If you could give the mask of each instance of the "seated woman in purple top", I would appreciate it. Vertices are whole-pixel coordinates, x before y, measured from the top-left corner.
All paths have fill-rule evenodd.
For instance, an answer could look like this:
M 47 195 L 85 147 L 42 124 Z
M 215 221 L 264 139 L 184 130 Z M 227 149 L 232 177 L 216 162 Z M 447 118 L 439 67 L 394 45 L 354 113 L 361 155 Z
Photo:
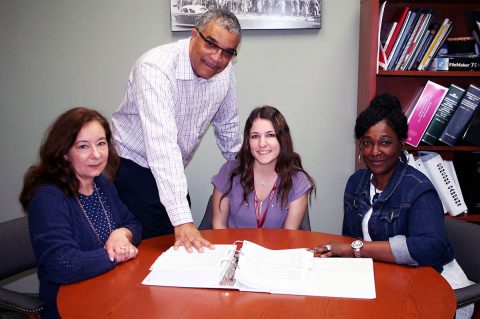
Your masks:
M 230 161 L 223 165 L 218 174 L 212 177 L 214 188 L 212 198 L 213 215 L 212 220 L 213 228 L 277 228 L 298 229 L 303 219 L 308 206 L 309 195 L 315 190 L 315 184 L 313 179 L 302 167 L 300 156 L 294 152 L 289 128 L 284 117 L 276 108 L 269 106 L 263 106 L 253 110 L 247 120 L 244 131 L 243 143 L 236 160 Z

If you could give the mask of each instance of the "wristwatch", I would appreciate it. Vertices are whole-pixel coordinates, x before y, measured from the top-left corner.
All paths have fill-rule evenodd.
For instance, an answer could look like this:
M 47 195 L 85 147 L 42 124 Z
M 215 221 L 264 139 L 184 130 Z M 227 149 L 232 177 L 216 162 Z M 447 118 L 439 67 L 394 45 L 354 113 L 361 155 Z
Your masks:
M 358 258 L 361 257 L 361 248 L 363 247 L 364 243 L 360 240 L 356 240 L 352 242 L 351 246 L 353 250 L 354 254 L 354 256 Z

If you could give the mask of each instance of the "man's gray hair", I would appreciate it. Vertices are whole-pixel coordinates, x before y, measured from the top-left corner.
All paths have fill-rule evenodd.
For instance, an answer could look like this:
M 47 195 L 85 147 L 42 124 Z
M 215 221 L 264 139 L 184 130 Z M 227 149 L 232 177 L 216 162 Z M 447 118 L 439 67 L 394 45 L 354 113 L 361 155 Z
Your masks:
M 195 27 L 202 32 L 207 26 L 212 21 L 224 28 L 228 31 L 234 33 L 241 39 L 241 27 L 239 22 L 237 18 L 234 14 L 227 10 L 217 9 L 213 9 L 215 10 L 210 10 L 203 14 L 197 21 Z

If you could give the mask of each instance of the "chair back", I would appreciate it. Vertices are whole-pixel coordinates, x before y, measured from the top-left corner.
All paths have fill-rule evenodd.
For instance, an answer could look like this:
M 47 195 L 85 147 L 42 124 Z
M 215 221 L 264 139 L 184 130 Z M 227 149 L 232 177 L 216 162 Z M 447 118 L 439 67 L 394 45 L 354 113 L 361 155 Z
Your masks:
M 36 262 L 29 234 L 28 217 L 22 217 L 0 223 L 0 241 L 2 252 L 0 255 L 0 280 L 10 277 L 36 267 Z M 18 292 L 0 287 L 0 310 L 6 309 L 9 312 L 20 313 L 26 318 L 30 318 L 39 317 L 39 313 L 44 309 L 44 302 L 38 298 L 36 293 L 32 294 Z M 12 314 L 13 319 L 18 317 Z
M 211 229 L 213 228 L 212 223 L 212 196 L 210 196 L 206 209 L 204 216 L 198 228 L 200 230 L 204 230 Z M 309 211 L 307 206 L 307 210 L 300 226 L 299 230 L 311 231 L 311 226 L 310 224 Z
M 36 263 L 30 238 L 28 223 L 28 218 L 25 216 L 0 223 L 0 240 L 2 251 L 0 255 L 0 280 L 36 267 Z
M 200 230 L 206 230 L 211 229 L 213 228 L 212 223 L 212 197 L 211 195 L 208 201 L 204 216 L 203 217 L 201 222 L 198 228 Z
M 480 284 L 480 250 L 477 245 L 480 241 L 480 225 L 447 217 L 445 220 L 446 231 L 450 243 L 453 247 L 456 260 L 470 280 Z

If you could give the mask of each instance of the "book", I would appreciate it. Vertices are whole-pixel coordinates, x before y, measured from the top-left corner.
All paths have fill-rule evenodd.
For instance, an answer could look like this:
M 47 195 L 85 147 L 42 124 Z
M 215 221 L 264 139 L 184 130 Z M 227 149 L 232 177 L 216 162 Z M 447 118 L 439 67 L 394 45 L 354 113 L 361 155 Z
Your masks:
M 419 171 L 429 179 L 432 183 L 434 185 L 432 178 L 427 170 L 424 165 L 422 160 L 420 156 L 415 157 L 411 154 L 408 154 L 407 158 L 408 160 L 408 165 L 412 166 L 413 167 Z M 447 214 L 448 210 L 445 205 L 443 201 L 442 200 L 442 205 L 444 214 Z
M 431 9 L 425 11 L 425 15 L 421 22 L 418 32 L 413 41 L 410 45 L 404 62 L 400 69 L 403 70 L 408 70 L 410 69 L 423 42 L 426 38 L 429 32 L 428 27 L 429 29 L 431 18 L 432 20 L 433 13 Z
M 433 21 L 430 25 L 425 35 L 424 39 L 422 39 L 422 41 L 419 45 L 417 52 L 415 52 L 415 56 L 409 68 L 409 70 L 417 70 L 419 65 L 421 61 L 425 55 L 430 45 L 437 33 L 440 26 L 440 25 L 437 21 Z
M 445 29 L 441 30 L 440 36 L 438 40 L 435 44 L 431 55 L 429 56 L 428 56 L 426 64 L 424 70 L 429 70 L 434 58 L 435 58 L 441 49 L 448 36 L 452 30 L 452 23 L 453 22 L 449 21 Z
M 392 38 L 392 36 L 397 25 L 397 22 L 390 22 L 392 23 L 387 23 L 383 24 L 381 31 L 381 36 L 380 38 L 381 44 L 384 49 L 385 50 L 389 43 Z
M 478 46 L 480 46 L 480 10 L 475 10 L 470 13 L 470 19 L 468 19 L 469 27 L 470 28 L 472 32 L 472 36 L 473 36 Z
M 384 1 L 380 7 L 379 13 L 378 30 L 378 37 L 377 42 L 378 46 L 377 51 L 377 57 L 376 72 L 378 73 L 380 67 L 384 68 L 385 70 L 386 57 L 383 48 L 381 44 L 381 34 L 383 17 L 385 8 L 387 1 Z
M 371 299 L 376 299 L 373 265 L 373 260 L 369 258 L 314 258 L 313 252 L 303 248 L 293 249 L 271 250 L 244 239 L 241 243 L 241 249 L 237 250 L 237 245 L 216 245 L 214 250 L 205 249 L 204 253 L 193 252 L 189 253 L 182 247 L 175 251 L 172 247 L 160 255 L 151 267 L 150 272 L 143 281 L 143 285 L 153 285 L 179 287 L 211 288 L 284 294 Z
M 478 146 L 480 146 L 480 107 L 477 107 L 472 119 L 469 124 L 462 138 L 466 143 L 471 144 Z
M 463 88 L 459 87 L 452 83 L 449 88 L 447 93 L 443 99 L 434 115 L 433 119 L 427 128 L 421 140 L 423 142 L 430 145 L 434 145 L 437 141 L 440 135 L 443 131 L 453 114 L 465 92 Z
M 448 89 L 443 86 L 430 81 L 428 81 L 424 87 L 420 95 L 416 101 L 412 110 L 408 117 L 408 129 L 406 142 L 412 146 L 417 147 L 421 140 L 440 103 L 447 93 Z
M 451 22 L 448 18 L 445 18 L 441 24 L 440 25 L 435 35 L 426 51 L 421 60 L 418 67 L 418 70 L 426 70 L 428 65 L 429 59 L 431 59 L 434 55 L 435 50 L 438 45 L 441 38 L 445 33 L 445 30 Z
M 451 71 L 480 71 L 480 56 L 458 56 L 454 57 L 448 57 L 448 70 Z
M 393 17 L 393 21 L 397 23 L 391 37 L 390 41 L 388 43 L 385 48 L 385 52 L 387 59 L 389 58 L 392 50 L 396 42 L 401 29 L 402 29 L 403 24 L 408 12 L 409 12 L 409 6 L 407 6 L 403 8 L 398 8 Z
M 387 67 L 391 62 L 392 64 L 392 60 L 397 53 L 398 50 L 400 50 L 399 46 L 402 38 L 404 34 L 407 27 L 407 23 L 411 15 L 411 10 L 408 10 L 408 11 L 401 26 L 400 30 L 397 36 L 396 40 L 390 53 L 388 57 L 387 58 Z
M 415 26 L 412 31 L 410 36 L 406 43 L 405 49 L 403 50 L 402 55 L 399 60 L 394 70 L 405 70 L 411 57 L 415 47 L 419 42 L 422 36 L 425 32 L 431 18 L 431 9 L 428 10 L 421 10 L 420 14 Z
M 415 26 L 420 14 L 420 9 L 410 9 L 408 17 L 405 23 L 405 27 L 403 33 L 399 37 L 399 41 L 394 53 L 393 54 L 391 59 L 388 63 L 388 70 L 394 70 L 404 50 L 408 40 Z
M 476 214 L 480 213 L 480 193 L 478 190 L 478 185 L 480 185 L 480 152 L 463 153 L 463 152 L 456 155 L 454 161 L 454 166 L 458 168 L 458 174 L 459 184 L 467 205 L 469 214 Z
M 454 113 L 438 140 L 448 145 L 452 146 L 457 144 L 458 140 L 462 137 L 480 102 L 480 89 L 472 84 L 470 84 L 465 93 L 457 108 Z
M 461 194 L 461 189 L 456 183 L 450 168 L 450 165 L 445 163 L 439 154 L 432 152 L 419 151 L 419 155 L 425 168 L 428 172 L 431 181 L 438 193 L 443 205 L 451 216 L 456 216 L 467 211 L 467 207 Z

